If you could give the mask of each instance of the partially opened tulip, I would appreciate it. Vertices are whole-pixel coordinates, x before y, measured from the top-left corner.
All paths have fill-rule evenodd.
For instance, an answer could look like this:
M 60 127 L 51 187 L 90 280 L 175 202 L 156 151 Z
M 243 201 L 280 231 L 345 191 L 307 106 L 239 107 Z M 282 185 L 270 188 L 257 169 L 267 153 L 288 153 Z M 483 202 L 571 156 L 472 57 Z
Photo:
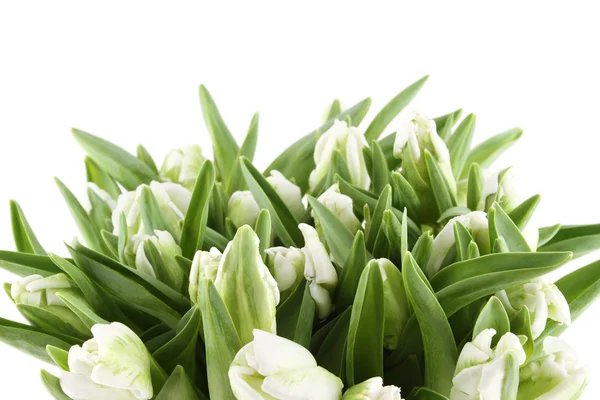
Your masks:
M 165 158 L 159 172 L 162 180 L 179 184 L 192 191 L 197 177 L 203 162 L 205 159 L 202 154 L 202 148 L 198 145 L 188 145 L 178 149 L 174 149 L 170 151 Z
M 260 211 L 260 207 L 252 195 L 251 191 L 236 191 L 231 196 L 228 203 L 228 216 L 235 226 L 238 228 L 244 225 L 254 226 L 258 217 Z
M 253 332 L 253 340 L 242 348 L 237 354 L 229 370 L 229 378 L 232 390 L 238 400 L 270 399 L 285 400 L 289 399 L 318 400 L 334 400 L 342 398 L 342 381 L 337 377 L 322 367 L 318 366 L 312 354 L 304 347 L 294 342 L 267 332 L 256 329 Z
M 214 282 L 217 276 L 218 270 L 222 257 L 221 252 L 214 247 L 207 251 L 197 251 L 192 262 L 189 280 L 189 286 L 188 290 L 190 298 L 193 303 L 199 303 L 199 298 L 198 292 L 200 281 L 203 279 L 208 279 Z
M 294 248 L 274 247 L 265 250 L 267 255 L 266 263 L 277 283 L 281 296 L 282 301 L 291 293 L 302 280 L 304 276 L 305 259 L 304 254 L 300 249 Z
M 337 216 L 344 225 L 354 235 L 361 227 L 361 222 L 356 216 L 353 211 L 353 201 L 350 197 L 340 193 L 338 185 L 334 184 L 323 193 L 317 200 L 327 207 L 333 214 Z M 314 217 L 314 210 L 313 212 L 313 219 Z
M 265 179 L 270 183 L 284 203 L 288 208 L 298 222 L 302 218 L 306 210 L 302 201 L 302 195 L 301 190 L 298 186 L 291 182 L 282 174 L 279 171 L 274 170 L 270 171 L 270 176 Z
M 353 386 L 346 391 L 343 396 L 343 400 L 402 400 L 401 395 L 400 388 L 396 386 L 392 385 L 383 386 L 383 379 L 380 377 L 375 377 Z

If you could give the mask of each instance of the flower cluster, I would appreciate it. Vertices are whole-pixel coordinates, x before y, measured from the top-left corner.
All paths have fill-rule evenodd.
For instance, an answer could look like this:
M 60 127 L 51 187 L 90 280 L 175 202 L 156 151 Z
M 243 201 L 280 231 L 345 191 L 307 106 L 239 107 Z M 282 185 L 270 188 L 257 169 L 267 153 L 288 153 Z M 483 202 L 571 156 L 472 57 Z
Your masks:
M 62 257 L 45 250 L 16 201 L 10 204 L 16 251 L 0 251 L 0 266 L 19 276 L 5 290 L 28 324 L 0 319 L 0 340 L 61 368 L 59 377 L 43 371 L 43 381 L 54 398 L 80 400 L 245 399 L 392 400 L 410 399 L 491 400 L 566 400 L 579 398 L 589 378 L 571 348 L 559 336 L 597 297 L 600 262 L 593 263 L 552 282 L 546 276 L 572 259 L 599 248 L 600 225 L 538 227 L 532 217 L 541 197 L 520 192 L 514 169 L 495 170 L 492 163 L 522 135 L 520 129 L 507 130 L 472 147 L 476 116 L 461 117 L 461 109 L 433 119 L 418 111 L 403 110 L 427 80 L 422 78 L 393 98 L 365 127 L 361 125 L 370 105 L 370 98 L 344 110 L 337 99 L 329 108 L 323 125 L 295 142 L 261 172 L 253 164 L 259 124 L 255 115 L 243 144 L 238 145 L 205 87 L 199 88 L 202 109 L 213 144 L 214 160 L 206 158 L 198 144 L 169 151 L 160 169 L 143 145 L 134 154 L 84 131 L 72 131 L 84 150 L 88 184 L 86 208 L 61 181 L 56 181 L 81 232 Z M 396 129 L 382 135 L 397 115 Z

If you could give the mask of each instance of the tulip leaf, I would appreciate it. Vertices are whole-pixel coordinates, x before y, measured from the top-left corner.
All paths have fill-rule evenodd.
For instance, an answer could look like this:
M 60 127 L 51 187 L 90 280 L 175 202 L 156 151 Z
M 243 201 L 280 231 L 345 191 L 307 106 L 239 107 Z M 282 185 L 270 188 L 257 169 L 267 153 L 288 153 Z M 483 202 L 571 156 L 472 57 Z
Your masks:
M 458 354 L 451 328 L 443 309 L 428 285 L 424 282 L 422 272 L 408 252 L 404 258 L 402 274 L 406 289 L 408 298 L 413 307 L 421 332 L 425 355 L 425 362 L 424 381 L 426 386 L 444 394 L 449 394 L 451 389 L 455 366 L 458 358 Z
M 204 339 L 206 347 L 206 363 L 208 375 L 208 383 L 210 394 L 210 398 L 228 400 L 236 399 L 231 390 L 228 375 L 229 368 L 236 354 L 241 349 L 242 345 L 234 324 L 226 307 L 213 284 L 210 280 L 202 280 L 199 289 Z
M 174 399 L 181 400 L 202 400 L 207 399 L 203 396 L 201 397 L 191 384 L 185 369 L 180 364 L 174 368 L 172 373 L 166 381 L 163 387 L 156 397 L 156 400 L 170 400 Z
M 464 225 L 458 221 L 455 221 L 453 226 L 457 257 L 458 261 L 463 261 L 469 259 L 469 246 L 473 239 L 471 235 Z
M 65 371 L 69 371 L 68 362 L 68 351 L 51 345 L 46 346 L 46 350 L 51 359 L 55 362 L 55 364 Z
M 372 143 L 373 158 L 372 169 L 371 179 L 372 177 L 373 192 L 379 196 L 389 182 L 389 171 L 387 163 L 384 155 L 379 145 L 375 140 Z
M 484 181 L 481 174 L 481 170 L 479 164 L 475 163 L 470 165 L 468 174 L 467 189 L 467 206 L 472 212 L 478 209 L 482 194 Z
M 135 190 L 140 184 L 148 184 L 154 180 L 158 180 L 158 175 L 142 161 L 128 152 L 113 144 L 100 138 L 80 130 L 73 128 L 72 131 L 75 139 L 93 161 L 103 170 L 122 184 L 129 191 Z
M 326 369 L 343 380 L 346 354 L 348 332 L 350 323 L 352 306 L 350 306 L 342 313 L 324 340 L 315 356 L 318 365 Z
M 544 245 L 550 241 L 559 231 L 561 227 L 561 224 L 557 224 L 547 227 L 540 228 L 539 231 L 538 247 L 540 247 Z
M 118 259 L 119 250 L 118 245 L 119 247 L 119 236 L 116 235 L 102 228 L 101 232 L 101 236 L 103 239 L 105 245 L 108 249 L 110 253 L 109 255 L 112 258 Z
M 101 189 L 108 193 L 110 197 L 116 200 L 121 193 L 121 190 L 116 182 L 115 182 L 114 178 L 107 173 L 101 168 L 89 157 L 85 157 L 86 178 L 88 182 L 93 183 Z
M 53 307 L 51 311 L 47 309 L 36 306 L 24 304 L 17 304 L 18 311 L 29 321 L 31 325 L 49 332 L 55 332 L 80 339 L 86 339 L 90 337 L 89 330 L 86 335 L 83 331 L 86 327 L 80 326 L 81 330 L 77 329 L 81 323 L 74 315 L 67 319 L 68 310 L 59 306 Z M 73 324 L 78 324 L 77 327 Z
M 149 167 L 154 173 L 158 175 L 159 173 L 158 169 L 154 160 L 151 155 L 145 147 L 141 144 L 139 144 L 136 149 L 136 154 L 137 158 Z
M 46 253 L 44 249 L 36 237 L 23 212 L 21 208 L 17 202 L 11 199 L 10 204 L 10 209 L 12 228 L 15 245 L 18 252 L 41 255 L 45 255 Z
M 271 219 L 269 211 L 264 209 L 259 212 L 254 229 L 254 230 L 259 238 L 259 252 L 264 263 L 266 259 L 266 254 L 265 250 L 271 247 Z
M 447 143 L 451 161 L 452 171 L 455 177 L 459 178 L 467 160 L 469 151 L 474 133 L 475 129 L 476 119 L 474 114 L 470 114 L 464 118 L 453 134 L 448 138 Z
M 95 313 L 81 296 L 72 291 L 66 291 L 62 292 L 58 292 L 57 295 L 63 302 L 81 321 L 89 331 L 94 324 L 108 324 L 110 322 L 102 318 Z
M 375 263 L 370 263 L 364 270 L 361 276 L 352 308 L 347 339 L 345 377 L 349 387 L 374 376 L 383 376 L 382 354 L 383 350 L 383 334 L 384 312 L 383 283 L 379 266 Z
M 312 334 L 313 322 L 315 318 L 315 302 L 311 296 L 309 288 L 310 282 L 303 280 L 296 288 L 293 292 L 280 306 L 277 310 L 277 334 L 282 337 L 289 339 L 309 349 Z
M 425 150 L 425 159 L 428 173 L 431 184 L 431 188 L 440 216 L 447 210 L 457 205 L 454 196 L 446 179 L 437 163 L 429 151 Z
M 520 128 L 512 128 L 512 129 L 496 135 L 486 140 L 478 145 L 470 151 L 465 165 L 469 166 L 474 163 L 478 163 L 482 169 L 490 167 L 495 160 L 506 150 L 514 144 L 521 136 L 524 131 Z M 460 178 L 464 178 L 468 172 L 468 170 L 464 169 Z
M 372 249 L 374 245 L 379 229 L 383 222 L 383 216 L 385 211 L 391 208 L 391 185 L 386 185 L 375 205 L 371 220 L 366 229 L 366 243 L 368 249 Z
M 334 118 L 342 112 L 342 108 L 341 103 L 339 99 L 334 99 L 332 103 L 329 107 L 325 116 L 325 121 L 327 121 L 333 118 Z
M 204 120 L 212 141 L 214 157 L 217 171 L 222 181 L 226 182 L 229 175 L 229 171 L 233 171 L 238 157 L 239 148 L 234 138 L 224 122 L 218 109 L 212 97 L 204 85 L 201 85 L 199 89 L 200 103 Z
M 241 165 L 244 176 L 253 196 L 261 208 L 267 209 L 270 213 L 272 218 L 274 231 L 286 246 L 292 246 L 301 247 L 304 241 L 296 220 L 294 216 L 268 181 L 263 176 L 252 164 L 248 159 L 241 157 Z
M 561 226 L 558 232 L 546 243 L 538 248 L 538 251 L 572 251 L 574 259 L 600 248 L 600 224 L 594 224 L 592 225 L 565 225 Z
M 222 252 L 224 251 L 229 241 L 229 240 L 222 235 L 211 228 L 207 227 L 205 233 L 204 243 L 202 249 L 203 250 L 210 250 L 210 248 L 215 247 Z
M 341 270 L 335 296 L 335 302 L 337 309 L 344 310 L 353 304 L 360 277 L 366 265 L 367 261 L 368 253 L 366 249 L 364 234 L 360 229 L 355 236 L 348 257 Z
M 247 187 L 240 165 L 240 157 L 243 156 L 252 161 L 255 153 L 258 137 L 258 128 L 259 114 L 255 113 L 252 119 L 245 139 L 239 151 L 238 157 L 235 160 L 235 164 L 230 173 L 227 182 L 227 193 L 231 194 L 239 190 L 245 190 Z
M 439 136 L 445 141 L 447 141 L 449 136 L 452 132 L 452 129 L 459 120 L 462 115 L 462 109 L 457 109 L 457 110 L 441 116 L 434 118 L 433 119 L 436 124 L 437 131 Z M 443 136 L 440 132 L 446 131 L 447 136 Z
M 490 235 L 490 241 L 493 238 L 502 237 L 506 243 L 509 252 L 527 252 L 532 250 L 517 226 L 504 211 L 498 203 L 494 203 L 488 212 L 488 216 Z
M 527 339 L 523 344 L 523 348 L 526 354 L 527 360 L 533 355 L 534 349 L 534 341 L 531 330 L 531 322 L 530 313 L 527 307 L 523 306 L 519 311 L 512 319 L 510 322 L 510 331 L 516 335 L 521 335 L 526 337 Z M 497 333 L 495 338 L 500 339 L 500 335 Z M 496 341 L 492 342 L 496 344 Z
M 55 181 L 68 206 L 72 216 L 82 236 L 84 242 L 93 249 L 100 252 L 104 252 L 108 251 L 101 236 L 100 231 L 91 218 L 77 199 L 69 189 L 56 177 Z
M 397 265 L 401 265 L 402 253 L 403 249 L 402 242 L 403 231 L 401 223 L 391 210 L 384 210 L 383 222 L 382 227 L 385 234 L 389 243 L 390 252 L 392 257 L 394 261 L 399 262 Z
M 365 137 L 369 143 L 370 142 L 376 139 L 382 134 L 384 130 L 394 119 L 412 100 L 418 93 L 429 77 L 424 75 L 424 77 L 413 83 L 402 91 L 391 100 L 384 107 L 375 117 L 365 132 Z
M 48 256 L 44 256 L 25 253 L 6 251 L 0 250 L 0 268 L 17 275 L 21 277 L 25 277 L 30 275 L 37 274 L 47 277 L 61 272 L 61 270 L 52 262 Z
M 211 162 L 206 159 L 203 163 L 197 178 L 191 198 L 189 207 L 184 220 L 183 225 L 181 239 L 181 247 L 183 256 L 192 259 L 197 250 L 201 249 L 203 245 L 208 216 L 210 196 L 214 186 L 215 178 L 214 170 Z
M 308 196 L 308 202 L 315 214 L 319 222 L 329 249 L 334 261 L 339 265 L 344 265 L 352 247 L 353 239 L 352 234 L 333 212 L 315 198 Z
M 496 296 L 492 296 L 481 311 L 474 325 L 472 337 L 473 341 L 484 329 L 495 329 L 496 333 L 492 340 L 492 347 L 495 347 L 501 337 L 506 333 L 510 331 L 510 321 L 507 313 L 501 301 Z
M 30 326 L 2 318 L 0 318 L 0 341 L 12 346 L 32 356 L 47 362 L 53 363 L 53 361 L 46 351 L 46 346 L 51 345 L 67 351 L 72 345 L 84 343 L 80 339 Z
M 417 265 L 421 266 L 425 266 L 428 264 L 433 248 L 433 236 L 431 232 L 425 231 L 419 238 L 413 247 L 411 253 Z
M 145 233 L 149 235 L 154 235 L 156 230 L 167 231 L 175 238 L 177 238 L 177 233 L 166 222 L 159 204 L 150 187 L 145 185 L 139 189 L 140 196 L 139 203 L 140 213 Z
M 413 389 L 407 400 L 448 400 L 448 397 L 441 394 L 435 391 L 425 387 L 420 387 Z
M 384 385 L 393 385 L 399 387 L 404 393 L 409 392 L 415 387 L 422 386 L 423 384 L 423 378 L 420 364 L 419 363 L 419 359 L 414 355 L 410 355 L 401 363 L 395 367 L 385 371 L 384 380 Z
M 454 217 L 464 215 L 470 212 L 470 209 L 466 207 L 460 206 L 455 206 L 445 210 L 440 216 L 437 221 L 438 223 L 442 223 L 442 221 L 446 221 Z
M 522 230 L 526 227 L 538 205 L 541 199 L 541 195 L 534 195 L 523 202 L 511 211 L 508 215 L 510 218 L 519 229 Z
M 301 138 L 290 146 L 273 161 L 265 171 L 266 174 L 273 170 L 277 170 L 289 179 L 294 181 L 301 189 L 303 193 L 307 191 L 309 175 L 315 167 L 314 158 L 314 152 L 318 137 L 332 126 L 335 119 L 343 121 L 350 116 L 351 122 L 354 126 L 358 126 L 370 108 L 371 102 L 371 98 L 366 98 L 352 107 L 347 109 L 312 132 Z
M 392 172 L 391 177 L 392 186 L 397 193 L 400 199 L 403 206 L 407 208 L 409 215 L 413 216 L 413 217 L 417 215 L 420 207 L 420 201 L 416 192 L 410 184 L 403 175 L 397 172 Z
M 41 376 L 42 382 L 48 391 L 53 397 L 54 399 L 59 400 L 71 400 L 63 391 L 61 387 L 59 378 L 44 370 L 41 370 Z

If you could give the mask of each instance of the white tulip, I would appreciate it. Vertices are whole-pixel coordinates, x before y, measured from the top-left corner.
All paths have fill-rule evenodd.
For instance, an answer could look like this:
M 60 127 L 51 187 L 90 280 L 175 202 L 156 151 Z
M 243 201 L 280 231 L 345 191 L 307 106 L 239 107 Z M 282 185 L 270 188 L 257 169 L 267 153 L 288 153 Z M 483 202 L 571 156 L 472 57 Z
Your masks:
M 168 224 L 170 232 L 175 232 L 175 239 L 179 240 L 181 232 L 180 221 L 183 220 L 188 209 L 191 198 L 191 192 L 179 184 L 168 182 L 161 183 L 154 181 L 148 186 L 156 199 L 165 222 Z M 117 201 L 117 205 L 112 215 L 113 231 L 115 235 L 120 235 L 120 224 L 121 214 L 125 214 L 128 230 L 128 236 L 141 233 L 148 233 L 143 224 L 140 211 L 140 198 L 142 189 L 146 185 L 142 185 L 135 191 L 127 192 L 120 195 Z
M 87 185 L 89 189 L 90 189 L 108 205 L 111 210 L 115 209 L 117 204 L 115 200 L 104 190 L 99 187 L 94 183 L 92 182 L 88 182 Z
M 561 339 L 550 336 L 543 340 L 543 356 L 530 362 L 521 369 L 518 400 L 574 400 L 578 399 L 586 386 L 588 381 L 587 369 L 578 367 L 577 356 L 573 349 Z
M 486 177 L 478 209 L 485 211 L 491 206 L 494 201 L 498 202 L 505 212 L 509 213 L 525 199 L 519 182 L 513 167 L 502 170 L 491 173 L 486 173 Z
M 208 251 L 197 251 L 193 259 L 190 273 L 188 290 L 190 298 L 194 304 L 199 302 L 199 297 L 198 292 L 201 279 L 208 279 L 214 282 L 216 279 L 218 270 L 222 257 L 222 253 L 217 248 L 213 247 Z
M 316 144 L 314 154 L 314 159 L 316 167 L 311 173 L 309 177 L 309 186 L 311 191 L 315 189 L 318 185 L 327 175 L 329 170 L 332 157 L 335 149 L 340 151 L 348 167 L 350 174 L 351 182 L 355 185 L 363 189 L 368 189 L 370 181 L 362 149 L 368 145 L 362 132 L 355 127 L 350 126 L 344 121 L 336 120 L 330 128 L 320 136 Z
M 533 339 L 539 337 L 545 328 L 547 319 L 551 319 L 557 322 L 567 325 L 571 324 L 571 318 L 569 305 L 562 293 L 554 283 L 549 282 L 544 278 L 539 278 L 521 285 L 517 285 L 496 293 L 496 295 L 502 302 L 509 315 L 514 317 L 524 305 L 528 308 L 531 318 L 531 328 Z
M 77 345 L 70 348 L 68 355 L 68 361 L 69 371 L 63 371 L 60 378 L 60 385 L 65 394 L 74 400 L 103 400 L 107 399 L 128 400 L 144 400 L 153 398 L 153 391 L 150 370 L 150 356 L 142 341 L 126 326 L 117 322 L 109 324 L 98 324 L 93 326 L 91 330 L 94 337 L 84 343 L 81 347 Z
M 432 252 L 427 267 L 427 276 L 432 277 L 444 266 L 442 265 L 447 254 L 455 244 L 454 229 L 455 222 L 459 222 L 471 231 L 474 240 L 483 254 L 489 253 L 489 237 L 488 222 L 486 213 L 479 211 L 475 211 L 467 214 L 455 217 L 451 219 L 434 239 L 432 248 Z
M 492 340 L 496 333 L 495 329 L 485 329 L 476 336 L 474 340 L 465 345 L 459 356 L 453 380 L 453 385 L 450 395 L 450 400 L 502 400 L 503 393 L 517 394 L 519 366 L 523 365 L 526 359 L 526 355 L 518 337 L 510 332 L 503 335 L 494 350 L 491 346 Z
M 309 289 L 312 297 L 315 301 L 317 310 L 317 314 L 320 319 L 326 318 L 331 312 L 333 308 L 331 296 L 333 295 L 338 282 L 338 278 L 337 273 L 323 244 L 320 240 L 317 232 L 312 226 L 305 224 L 300 224 L 299 227 L 304 237 L 305 245 L 302 249 L 305 259 L 304 277 L 310 282 Z
M 340 193 L 339 190 L 338 184 L 334 184 L 318 197 L 318 201 L 327 207 L 331 212 L 335 214 L 349 231 L 354 235 L 361 227 L 361 222 L 356 216 L 353 211 L 353 202 L 350 197 Z M 312 213 L 314 219 L 314 210 Z
M 400 388 L 392 385 L 383 386 L 383 379 L 380 377 L 373 377 L 359 384 L 354 385 L 345 392 L 343 396 L 343 400 L 402 400 L 401 395 Z
M 282 399 L 289 400 L 330 400 L 341 399 L 342 381 L 337 377 L 323 368 L 318 366 L 312 354 L 304 347 L 294 342 L 267 332 L 256 329 L 253 332 L 254 340 L 244 346 L 237 354 L 229 370 L 229 379 L 233 393 L 238 400 Z
M 252 195 L 251 191 L 236 191 L 231 196 L 228 203 L 228 216 L 235 226 L 238 228 L 244 225 L 248 225 L 254 227 L 260 211 L 260 207 Z
M 303 252 L 296 248 L 274 247 L 265 250 L 267 256 L 266 263 L 273 276 L 277 282 L 278 287 L 283 296 L 284 293 L 289 294 L 303 278 L 305 259 Z
M 383 258 L 370 261 L 370 263 L 376 263 L 379 267 L 383 282 L 384 306 L 384 347 L 387 349 L 395 349 L 398 343 L 403 330 L 411 315 L 411 311 L 402 278 L 402 274 L 398 268 L 388 259 Z
M 300 187 L 291 182 L 282 174 L 279 171 L 273 170 L 269 173 L 272 175 L 266 178 L 266 179 L 272 186 L 287 207 L 298 222 L 302 218 L 306 210 L 302 201 L 302 195 Z
M 202 148 L 198 145 L 188 145 L 178 149 L 170 150 L 164 160 L 159 172 L 160 178 L 163 180 L 179 184 L 192 191 L 201 167 L 205 159 L 202 154 Z
M 18 280 L 11 285 L 11 296 L 15 303 L 36 306 L 57 306 L 66 307 L 62 300 L 55 294 L 58 292 L 65 292 L 72 288 L 72 286 L 67 276 L 62 273 L 46 277 L 37 274 L 31 275 Z

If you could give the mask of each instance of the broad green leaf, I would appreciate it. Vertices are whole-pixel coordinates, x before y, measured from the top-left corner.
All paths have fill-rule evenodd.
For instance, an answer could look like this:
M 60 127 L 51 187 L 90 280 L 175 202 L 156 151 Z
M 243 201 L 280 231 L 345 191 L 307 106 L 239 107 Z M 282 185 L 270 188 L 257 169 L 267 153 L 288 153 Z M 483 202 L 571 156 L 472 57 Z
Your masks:
M 154 173 L 158 175 L 159 173 L 156 164 L 154 160 L 146 148 L 141 144 L 140 143 L 137 147 L 137 152 L 136 154 L 138 159 L 148 166 Z
M 510 321 L 510 331 L 517 335 L 524 335 L 527 339 L 523 346 L 528 360 L 533 354 L 534 350 L 534 340 L 532 336 L 531 327 L 530 313 L 527 307 L 523 306 L 519 311 L 515 317 Z M 500 339 L 498 333 L 495 338 Z
M 115 181 L 114 178 L 107 173 L 102 169 L 89 157 L 85 157 L 86 178 L 88 182 L 94 183 L 101 189 L 108 193 L 112 198 L 116 200 L 121 193 L 121 190 L 118 185 Z
M 380 227 L 383 222 L 383 215 L 385 211 L 391 208 L 391 186 L 387 185 L 382 192 L 377 201 L 374 208 L 371 220 L 366 229 L 366 243 L 368 249 L 372 249 L 375 243 L 376 238 Z
M 0 268 L 17 275 L 21 277 L 25 277 L 30 275 L 37 274 L 41 275 L 45 277 L 62 272 L 61 270 L 55 266 L 48 256 L 44 256 L 17 252 L 6 251 L 0 250 Z
M 352 247 L 353 239 L 352 234 L 333 212 L 315 198 L 308 196 L 308 202 L 318 220 L 326 240 L 330 254 L 332 255 L 334 261 L 339 265 L 344 265 Z
M 273 223 L 274 230 L 285 246 L 292 246 L 301 247 L 304 242 L 296 220 L 291 212 L 271 185 L 263 176 L 252 164 L 248 159 L 241 157 L 241 165 L 244 176 L 253 196 L 261 208 L 267 209 L 270 213 Z
M 483 168 L 489 168 L 495 160 L 506 150 L 510 147 L 519 139 L 523 132 L 522 128 L 512 128 L 512 129 L 496 135 L 484 141 L 471 150 L 465 164 L 467 167 L 474 163 L 478 163 Z M 464 178 L 468 172 L 468 169 L 464 169 L 460 178 Z
M 77 316 L 89 331 L 94 324 L 107 324 L 111 322 L 102 318 L 94 312 L 82 297 L 82 296 L 72 291 L 67 291 L 63 292 L 58 292 L 57 295 L 70 310 L 77 315 Z
M 376 141 L 372 141 L 372 147 L 373 155 L 372 178 L 373 192 L 378 195 L 382 192 L 389 182 L 389 171 L 387 163 L 384 155 L 380 147 Z
M 47 353 L 54 362 L 58 366 L 63 370 L 67 371 L 69 370 L 68 363 L 68 351 L 51 345 L 47 345 L 46 348 Z
M 52 308 L 52 310 L 31 305 L 23 304 L 17 304 L 18 311 L 29 321 L 31 325 L 49 332 L 57 333 L 84 340 L 91 336 L 89 329 L 85 334 L 86 328 L 82 324 L 80 320 L 71 314 L 65 308 Z
M 196 376 L 196 349 L 199 332 L 201 328 L 201 320 L 200 309 L 194 306 L 181 320 L 186 322 L 178 331 L 175 337 L 157 350 L 153 352 L 152 356 L 161 366 L 167 373 L 173 372 L 178 365 L 184 367 L 190 377 Z
M 450 155 L 452 170 L 455 177 L 459 178 L 467 160 L 469 151 L 474 133 L 475 129 L 476 119 L 474 114 L 470 114 L 466 117 L 465 117 L 456 130 L 449 138 L 447 142 Z
M 135 190 L 140 184 L 148 184 L 154 180 L 158 180 L 157 174 L 142 161 L 118 146 L 86 132 L 73 128 L 72 132 L 77 142 L 97 165 L 109 175 L 113 177 L 123 185 L 129 191 Z
M 561 227 L 561 224 L 557 224 L 547 227 L 540 228 L 539 231 L 538 247 L 540 247 L 544 245 L 550 241 L 559 231 Z
M 199 394 L 194 388 L 190 382 L 185 369 L 179 365 L 175 367 L 175 368 L 156 397 L 156 400 L 202 400 L 207 399 L 203 396 L 201 398 Z
M 213 151 L 216 167 L 218 174 L 224 182 L 228 179 L 230 170 L 232 171 L 238 157 L 239 148 L 234 138 L 224 122 L 218 109 L 212 97 L 204 85 L 201 85 L 199 89 L 200 102 L 203 115 L 209 134 L 210 134 L 213 147 Z
M 481 170 L 478 163 L 474 163 L 469 166 L 467 189 L 467 206 L 470 210 L 474 211 L 478 209 L 482 194 L 484 182 L 481 174 Z
M 498 203 L 496 203 L 488 210 L 488 216 L 490 235 L 490 239 L 499 237 L 503 238 L 510 252 L 527 252 L 532 250 L 518 228 Z
M 454 197 L 448 183 L 436 161 L 430 153 L 425 149 L 425 160 L 433 194 L 439 213 L 442 214 L 448 209 L 457 205 Z
M 204 242 L 209 206 L 209 202 L 215 179 L 215 173 L 211 162 L 207 159 L 202 165 L 194 187 L 190 204 L 183 223 L 181 242 L 182 256 L 192 259 L 197 250 L 201 249 Z
M 203 335 L 206 347 L 206 360 L 210 398 L 228 400 L 236 400 L 230 388 L 228 374 L 229 368 L 235 356 L 242 346 L 241 342 L 229 313 L 216 289 L 210 280 L 202 280 L 200 284 L 200 302 L 203 326 Z
M 310 349 L 311 353 L 315 354 L 318 352 L 324 341 L 335 325 L 338 322 L 342 315 L 346 313 L 352 307 L 348 307 L 343 313 L 336 316 L 328 321 L 322 323 L 319 327 L 315 328 L 316 331 L 313 335 L 311 339 Z
M 473 239 L 473 238 L 467 229 L 459 221 L 455 221 L 453 228 L 454 228 L 454 234 L 457 256 L 458 261 L 463 261 L 469 259 L 469 246 Z
M 337 309 L 344 310 L 353 303 L 360 278 L 367 262 L 368 253 L 366 249 L 364 234 L 360 229 L 355 236 L 347 259 L 341 270 L 335 296 L 335 302 Z
M 301 138 L 290 146 L 273 161 L 265 171 L 265 175 L 272 170 L 277 170 L 289 179 L 295 181 L 304 194 L 308 188 L 308 179 L 311 171 L 315 168 L 314 159 L 314 149 L 319 136 L 326 131 L 332 126 L 334 119 L 331 119 L 314 131 Z M 350 117 L 351 121 L 354 126 L 358 126 L 366 114 L 371 104 L 371 98 L 366 98 L 352 107 L 347 109 L 337 116 L 335 119 L 346 120 L 346 117 Z
M 243 156 L 252 161 L 255 153 L 258 137 L 258 128 L 259 114 L 255 113 L 252 119 L 245 139 L 239 151 L 238 157 L 236 158 L 234 167 L 230 173 L 227 182 L 227 193 L 231 194 L 239 190 L 245 190 L 247 186 L 240 166 L 240 157 Z
M 453 335 L 445 313 L 435 296 L 423 279 L 421 270 L 408 252 L 404 258 L 402 274 L 408 298 L 413 307 L 421 332 L 425 356 L 425 363 L 424 380 L 426 387 L 444 394 L 449 394 L 452 386 L 452 380 L 458 356 L 457 350 Z
M 593 224 L 591 225 L 565 225 L 561 226 L 558 232 L 546 243 L 538 248 L 538 251 L 572 251 L 574 259 L 600 248 L 600 224 Z
M 351 316 L 352 305 L 341 314 L 339 319 L 337 319 L 335 324 L 327 335 L 315 356 L 318 365 L 324 368 L 344 380 L 347 339 Z
M 352 308 L 347 340 L 345 377 L 348 387 L 375 376 L 383 376 L 383 364 L 382 360 L 383 344 L 384 304 L 383 293 L 383 283 L 380 269 L 377 263 L 370 263 L 364 270 L 361 276 Z
M 315 317 L 315 302 L 312 297 L 309 290 L 309 282 L 305 280 L 299 284 L 291 295 L 281 304 L 277 310 L 277 335 L 289 339 L 309 349 L 311 339 L 313 324 Z
M 440 216 L 437 221 L 439 223 L 443 223 L 441 222 L 446 221 L 454 217 L 467 214 L 471 211 L 469 208 L 461 206 L 455 206 L 445 210 Z
M 492 296 L 481 311 L 474 325 L 472 337 L 473 341 L 479 334 L 479 333 L 486 329 L 495 329 L 496 333 L 492 340 L 492 347 L 495 347 L 501 337 L 506 333 L 510 331 L 510 321 L 507 313 L 501 301 L 496 296 Z
M 428 75 L 423 77 L 406 88 L 393 98 L 375 117 L 365 132 L 365 137 L 369 143 L 370 142 L 376 139 L 382 134 L 384 130 L 394 119 L 412 100 L 417 94 L 428 79 Z
M 430 231 L 425 231 L 419 238 L 413 247 L 411 253 L 417 265 L 422 266 L 426 266 L 429 261 L 433 248 L 433 236 Z
M 53 397 L 54 399 L 59 400 L 72 400 L 67 396 L 65 395 L 61 388 L 59 378 L 44 370 L 41 370 L 41 376 L 42 382 L 48 391 Z
M 202 250 L 210 250 L 211 247 L 215 247 L 222 252 L 224 251 L 229 241 L 229 240 L 219 233 L 210 228 L 206 227 L 204 242 Z
M 265 250 L 271 247 L 271 226 L 272 226 L 270 214 L 268 210 L 264 209 L 259 212 L 256 222 L 254 230 L 259 238 L 259 249 L 262 260 L 265 262 L 266 258 Z
M 28 253 L 40 255 L 45 255 L 46 253 L 44 249 L 38 240 L 28 222 L 21 208 L 17 202 L 11 199 L 10 204 L 10 209 L 12 228 L 15 245 L 18 252 Z
M 526 226 L 537 207 L 541 199 L 541 195 L 534 195 L 523 202 L 518 206 L 511 211 L 508 215 L 510 218 L 520 230 L 523 230 Z
M 87 195 L 90 202 L 91 207 L 89 213 L 90 217 L 94 223 L 97 229 L 101 231 L 104 230 L 109 233 L 113 231 L 112 219 L 112 210 L 109 204 L 103 199 L 92 189 L 88 187 L 87 191 Z M 106 238 L 101 234 L 101 235 L 105 241 L 106 244 Z

